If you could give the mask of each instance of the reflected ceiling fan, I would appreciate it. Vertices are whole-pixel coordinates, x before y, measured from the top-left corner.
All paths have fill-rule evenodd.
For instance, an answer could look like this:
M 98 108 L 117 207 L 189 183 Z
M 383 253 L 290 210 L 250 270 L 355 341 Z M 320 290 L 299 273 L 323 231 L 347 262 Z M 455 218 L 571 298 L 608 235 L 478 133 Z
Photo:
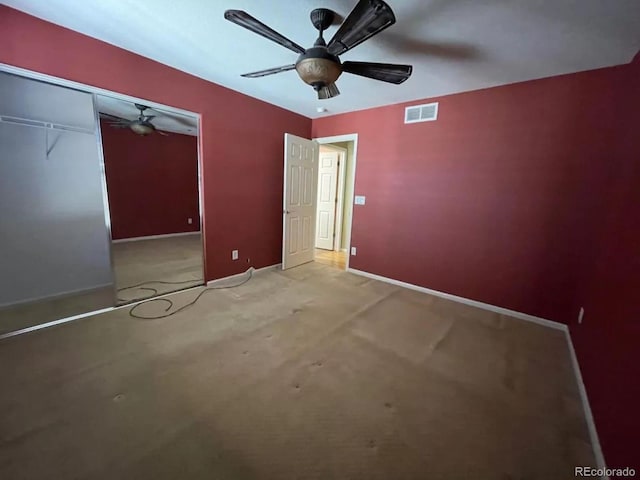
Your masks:
M 295 69 L 302 80 L 316 90 L 319 99 L 328 99 L 340 94 L 335 82 L 343 72 L 349 73 L 395 84 L 401 84 L 409 78 L 412 72 L 412 66 L 383 63 L 340 61 L 339 56 L 387 28 L 395 23 L 395 16 L 388 4 L 381 0 L 360 0 L 327 45 L 322 34 L 335 20 L 335 13 L 325 8 L 316 9 L 311 12 L 311 22 L 320 33 L 312 48 L 305 49 L 243 11 L 237 10 L 227 10 L 224 15 L 225 19 L 279 44 L 299 54 L 298 60 L 293 64 L 245 74 L 242 77 L 256 78 Z
M 168 134 L 156 128 L 151 122 L 152 119 L 156 117 L 156 115 L 145 115 L 145 111 L 149 109 L 147 106 L 135 103 L 135 107 L 140 111 L 138 118 L 133 120 L 129 120 L 105 113 L 100 113 L 101 117 L 108 121 L 111 126 L 115 128 L 128 128 L 140 136 L 145 136 L 153 133 L 157 133 L 164 136 L 168 136 Z

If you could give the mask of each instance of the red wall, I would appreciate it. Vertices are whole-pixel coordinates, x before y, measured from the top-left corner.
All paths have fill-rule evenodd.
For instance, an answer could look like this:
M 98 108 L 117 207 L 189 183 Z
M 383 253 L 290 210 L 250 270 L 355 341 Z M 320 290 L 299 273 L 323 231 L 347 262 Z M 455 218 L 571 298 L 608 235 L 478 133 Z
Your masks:
M 589 263 L 580 285 L 580 301 L 586 310 L 583 325 L 571 324 L 571 333 L 608 466 L 616 467 L 631 466 L 640 472 L 640 361 L 638 357 L 640 350 L 640 124 L 638 117 L 640 106 L 640 56 L 636 56 L 635 63 L 628 68 L 628 75 L 616 88 L 617 102 L 620 107 L 620 120 L 616 126 L 616 140 L 612 145 L 611 154 L 602 172 L 601 189 L 592 191 L 593 203 L 606 205 L 604 215 L 597 215 L 597 226 L 594 230 L 595 243 Z
M 283 137 L 286 132 L 309 138 L 311 128 L 310 119 L 209 82 L 124 50 L 0 5 L 0 62 L 187 110 L 201 114 L 201 141 L 204 206 L 204 222 L 206 280 L 223 277 L 243 271 L 250 265 L 259 267 L 280 263 L 282 228 Z M 241 260 L 231 261 L 231 249 L 239 249 Z M 140 81 L 140 71 L 145 72 L 145 81 Z
M 359 133 L 356 185 L 356 194 L 367 196 L 366 205 L 354 207 L 353 243 L 359 253 L 350 260 L 352 267 L 425 287 L 566 323 L 578 315 L 573 294 L 584 258 L 580 245 L 592 227 L 592 212 L 582 207 L 591 200 L 591 187 L 599 185 L 601 169 L 611 160 L 610 146 L 619 122 L 613 89 L 625 72 L 619 67 L 522 83 L 409 103 L 416 104 L 439 100 L 439 119 L 435 122 L 403 124 L 405 103 L 314 120 L 313 137 Z
M 127 129 L 116 129 L 101 121 L 102 138 L 111 221 L 112 238 L 117 239 L 195 231 L 199 230 L 197 137 L 173 133 L 168 136 L 155 135 L 143 136 L 137 135 Z M 188 225 L 188 218 L 192 218 L 193 223 Z
M 359 254 L 351 259 L 352 267 L 570 324 L 572 333 L 608 465 L 637 465 L 640 396 L 638 390 L 638 235 L 639 200 L 637 68 L 625 66 L 545 79 L 439 98 L 440 113 L 438 122 L 409 125 L 402 124 L 404 104 L 320 119 L 313 122 L 314 137 L 359 132 L 357 194 L 367 195 L 367 204 L 354 211 L 353 240 Z M 310 120 L 82 35 L 0 6 L 0 62 L 6 63 L 201 113 L 207 279 L 217 278 L 242 271 L 247 264 L 230 261 L 230 250 L 236 248 L 257 267 L 280 262 L 283 132 L 310 137 Z M 580 305 L 586 309 L 584 325 L 573 325 Z M 154 81 L 139 82 L 140 70 Z
M 569 323 L 608 466 L 638 465 L 640 394 L 639 390 L 640 296 L 640 206 L 638 68 L 635 64 L 539 80 L 410 103 L 441 102 L 437 122 L 403 125 L 404 103 L 320 119 L 313 122 L 313 137 L 320 137 L 351 133 L 359 133 L 356 184 L 356 194 L 367 196 L 366 205 L 354 208 L 352 243 L 359 253 L 349 261 L 354 268 L 565 323 Z M 583 325 L 574 325 L 580 306 L 586 307 Z

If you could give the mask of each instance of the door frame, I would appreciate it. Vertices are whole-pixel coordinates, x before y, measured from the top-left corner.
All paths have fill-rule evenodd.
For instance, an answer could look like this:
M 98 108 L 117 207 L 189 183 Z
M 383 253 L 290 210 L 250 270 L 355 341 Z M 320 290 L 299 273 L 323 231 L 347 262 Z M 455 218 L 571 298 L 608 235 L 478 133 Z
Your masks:
M 350 205 L 351 213 L 347 228 L 347 241 L 345 246 L 340 241 L 340 247 L 347 250 L 345 270 L 349 270 L 350 258 L 352 229 L 353 225 L 353 221 L 355 190 L 356 171 L 358 144 L 358 133 L 352 133 L 350 134 L 346 134 L 324 137 L 317 137 L 311 138 L 321 145 L 344 142 L 353 142 L 353 157 L 349 167 L 349 171 L 351 174 L 352 181 L 350 185 L 351 187 L 351 195 L 347 196 L 343 194 L 343 201 L 348 203 Z M 345 173 L 345 178 L 343 190 L 346 189 L 346 169 L 342 169 Z
M 97 117 L 96 95 L 99 95 L 121 100 L 131 103 L 139 103 L 147 105 L 154 109 L 164 110 L 168 112 L 192 117 L 197 120 L 197 165 L 199 220 L 203 262 L 202 272 L 203 276 L 203 284 L 207 283 L 207 274 L 206 229 L 204 211 L 203 166 L 202 151 L 203 139 L 202 114 L 145 99 L 62 78 L 18 67 L 0 62 L 0 71 L 34 80 L 81 91 L 92 94 L 95 112 Z M 99 120 L 97 126 L 97 139 L 102 171 L 103 200 L 105 205 L 105 224 L 107 228 L 113 275 L 113 253 L 111 247 L 112 238 L 110 212 L 107 193 L 106 176 L 104 166 L 104 154 L 102 146 L 102 138 Z M 114 280 L 114 289 L 116 288 Z
M 336 146 L 332 144 L 319 145 L 319 146 L 336 151 L 340 154 L 339 159 L 340 165 L 338 166 L 336 192 L 337 199 L 336 208 L 336 212 L 334 216 L 334 230 L 335 238 L 333 246 L 333 251 L 339 251 L 342 247 L 342 226 L 343 220 L 344 200 L 345 182 L 346 178 L 345 171 L 346 173 L 345 167 L 348 155 L 348 150 L 344 148 Z

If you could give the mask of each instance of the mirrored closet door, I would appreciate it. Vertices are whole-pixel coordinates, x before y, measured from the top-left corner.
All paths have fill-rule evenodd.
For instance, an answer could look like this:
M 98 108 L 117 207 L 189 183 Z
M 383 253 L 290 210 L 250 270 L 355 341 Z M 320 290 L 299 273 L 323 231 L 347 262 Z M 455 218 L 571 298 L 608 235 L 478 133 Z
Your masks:
M 118 304 L 123 304 L 203 284 L 203 254 L 200 224 L 197 118 L 180 114 L 161 108 L 101 95 L 96 95 L 96 103 L 99 114 L 111 222 L 112 250 Z
M 97 120 L 91 94 L 0 72 L 0 334 L 50 321 L 112 306 L 114 302 L 114 286 L 105 205 L 105 192 L 103 186 L 101 156 L 97 139 Z
M 82 314 L 152 297 L 204 283 L 198 161 L 198 119 L 170 108 L 152 107 L 114 97 L 99 95 L 0 71 L 0 336 Z

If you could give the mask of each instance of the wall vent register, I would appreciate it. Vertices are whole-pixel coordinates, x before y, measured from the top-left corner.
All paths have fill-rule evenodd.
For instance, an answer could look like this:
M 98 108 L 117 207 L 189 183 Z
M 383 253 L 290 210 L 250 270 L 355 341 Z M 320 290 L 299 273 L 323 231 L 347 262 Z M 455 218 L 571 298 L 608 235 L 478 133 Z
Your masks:
M 438 112 L 438 102 L 433 103 L 420 105 L 409 106 L 405 108 L 405 115 L 404 122 L 405 124 L 410 123 L 433 121 L 437 120 Z

